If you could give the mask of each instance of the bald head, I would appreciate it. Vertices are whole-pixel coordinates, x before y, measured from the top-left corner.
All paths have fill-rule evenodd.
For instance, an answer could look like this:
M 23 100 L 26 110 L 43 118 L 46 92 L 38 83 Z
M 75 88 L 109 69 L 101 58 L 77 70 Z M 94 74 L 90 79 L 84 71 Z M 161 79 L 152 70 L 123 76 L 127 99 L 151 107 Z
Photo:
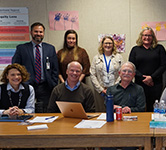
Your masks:
M 67 66 L 67 69 L 70 69 L 71 66 L 79 66 L 79 67 L 82 72 L 82 66 L 79 62 L 75 61 L 70 62 Z
M 68 77 L 67 78 L 68 84 L 71 85 L 71 83 L 75 85 L 77 83 L 78 83 L 80 77 L 82 73 L 82 67 L 80 63 L 76 61 L 73 61 L 69 63 L 67 67 L 66 73 Z

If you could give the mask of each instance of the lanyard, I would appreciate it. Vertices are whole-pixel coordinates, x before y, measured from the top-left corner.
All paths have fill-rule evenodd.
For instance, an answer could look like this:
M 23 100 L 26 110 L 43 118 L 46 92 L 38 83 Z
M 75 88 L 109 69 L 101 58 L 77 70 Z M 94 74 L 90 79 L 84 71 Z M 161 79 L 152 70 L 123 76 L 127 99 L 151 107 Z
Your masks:
M 109 73 L 109 69 L 111 61 L 111 58 L 109 61 L 107 66 L 107 62 L 105 54 L 103 53 L 104 58 L 106 66 L 107 73 Z
M 8 94 L 11 106 L 13 107 L 13 104 L 11 96 L 11 91 L 9 89 Z M 19 107 L 21 102 L 22 92 L 20 90 L 19 94 L 19 98 L 18 107 Z

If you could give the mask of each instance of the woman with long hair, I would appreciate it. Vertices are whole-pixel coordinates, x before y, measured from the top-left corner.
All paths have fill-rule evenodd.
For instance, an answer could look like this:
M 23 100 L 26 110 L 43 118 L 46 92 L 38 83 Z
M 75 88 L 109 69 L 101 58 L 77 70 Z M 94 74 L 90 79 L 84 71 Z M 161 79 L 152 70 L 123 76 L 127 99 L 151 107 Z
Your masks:
M 58 58 L 59 68 L 59 78 L 61 82 L 63 82 L 65 81 L 67 77 L 66 73 L 67 67 L 68 64 L 73 61 L 77 61 L 82 65 L 83 69 L 82 73 L 80 77 L 80 81 L 84 80 L 85 78 L 85 76 L 89 76 L 90 73 L 89 72 L 90 64 L 89 57 L 85 49 L 82 48 L 78 46 L 78 36 L 76 32 L 77 31 L 71 30 L 67 30 L 64 37 L 64 42 L 63 49 L 59 50 L 57 54 Z
M 136 42 L 138 46 L 134 46 L 131 51 L 129 57 L 129 61 L 133 62 L 135 64 L 136 68 L 135 83 L 141 85 L 144 89 L 145 94 L 146 98 L 146 111 L 148 112 L 152 112 L 153 110 L 153 105 L 156 99 L 160 99 L 161 94 L 163 90 L 163 84 L 162 75 L 166 68 L 166 56 L 165 49 L 162 45 L 158 44 L 158 42 L 154 32 L 151 27 L 145 27 L 140 33 L 138 38 Z

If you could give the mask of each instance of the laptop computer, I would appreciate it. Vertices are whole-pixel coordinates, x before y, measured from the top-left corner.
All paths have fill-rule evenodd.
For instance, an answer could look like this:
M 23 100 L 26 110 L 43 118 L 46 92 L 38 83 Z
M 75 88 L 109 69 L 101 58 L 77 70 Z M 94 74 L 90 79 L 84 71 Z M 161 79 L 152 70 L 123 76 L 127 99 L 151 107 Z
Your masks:
M 56 103 L 58 106 L 60 110 L 64 117 L 80 118 L 83 119 L 89 119 L 99 116 L 99 114 L 97 114 L 87 115 L 81 103 L 73 102 L 55 101 L 57 102 Z

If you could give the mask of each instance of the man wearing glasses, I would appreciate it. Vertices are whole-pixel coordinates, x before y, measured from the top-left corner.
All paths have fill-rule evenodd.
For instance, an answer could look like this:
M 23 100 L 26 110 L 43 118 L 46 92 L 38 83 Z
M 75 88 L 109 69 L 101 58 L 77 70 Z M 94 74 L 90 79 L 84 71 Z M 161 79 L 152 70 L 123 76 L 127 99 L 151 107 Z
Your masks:
M 146 111 L 145 110 L 145 96 L 144 91 L 142 87 L 132 82 L 133 79 L 135 75 L 135 66 L 134 64 L 130 62 L 125 62 L 121 67 L 119 71 L 119 75 L 121 79 L 121 81 L 117 84 L 108 88 L 106 93 L 108 94 L 106 95 L 113 95 L 114 101 L 114 109 L 115 109 L 120 106 L 122 107 L 122 113 L 140 112 Z

